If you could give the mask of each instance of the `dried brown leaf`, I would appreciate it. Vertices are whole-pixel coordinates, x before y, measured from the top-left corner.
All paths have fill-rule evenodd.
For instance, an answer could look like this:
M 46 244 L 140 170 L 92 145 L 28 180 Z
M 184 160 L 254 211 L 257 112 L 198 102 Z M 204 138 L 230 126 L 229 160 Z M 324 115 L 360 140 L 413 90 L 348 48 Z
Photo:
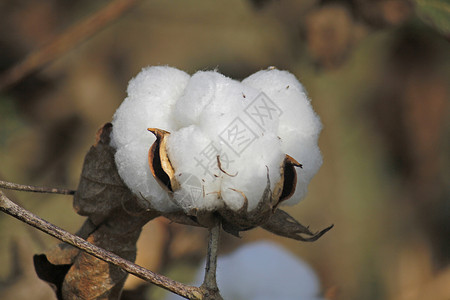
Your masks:
M 113 125 L 107 122 L 97 134 L 97 138 L 96 143 L 88 152 L 85 159 L 78 188 L 74 198 L 74 208 L 80 215 L 89 216 L 93 223 L 97 225 L 110 216 L 112 211 L 123 206 L 127 202 L 133 202 L 138 203 L 133 194 L 123 182 L 118 173 L 114 158 L 115 150 L 109 145 L 110 139 L 110 135 Z
M 52 288 L 55 292 L 58 300 L 63 300 L 62 291 L 62 287 L 65 277 L 71 266 L 71 264 L 64 264 L 56 265 L 49 262 L 45 254 L 41 254 L 39 255 L 34 255 L 33 259 L 34 265 L 35 270 L 39 278 L 47 282 Z
M 151 209 L 149 205 L 134 195 L 123 182 L 118 173 L 115 163 L 114 156 L 115 150 L 109 144 L 112 125 L 108 123 L 103 126 L 98 133 L 96 143 L 86 155 L 78 189 L 74 197 L 74 207 L 77 212 L 88 217 L 78 234 L 93 244 L 133 262 L 136 257 L 136 244 L 143 225 L 160 214 Z M 41 256 L 36 270 L 41 278 L 51 283 L 55 281 L 59 283 L 61 276 L 52 278 L 45 275 L 62 266 L 70 266 L 61 285 L 57 284 L 57 292 L 65 299 L 119 299 L 120 295 L 127 273 L 119 268 L 62 243 L 46 254 L 47 264 Z

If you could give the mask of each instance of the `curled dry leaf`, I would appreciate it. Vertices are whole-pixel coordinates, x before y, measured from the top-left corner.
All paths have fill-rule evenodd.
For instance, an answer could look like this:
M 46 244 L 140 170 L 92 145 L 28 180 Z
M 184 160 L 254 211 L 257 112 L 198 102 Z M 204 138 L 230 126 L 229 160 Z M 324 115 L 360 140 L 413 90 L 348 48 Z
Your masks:
M 297 240 L 302 241 L 310 242 L 315 241 L 331 229 L 335 225 L 332 225 L 316 233 L 311 232 L 308 227 L 301 224 L 286 212 L 280 209 L 278 209 L 265 224 L 260 227 L 275 234 L 281 236 L 286 237 Z M 305 237 L 301 235 L 307 235 Z
M 112 126 L 109 122 L 98 131 L 96 144 L 88 152 L 85 159 L 78 189 L 74 197 L 74 208 L 80 214 L 88 217 L 77 235 L 102 248 L 110 251 L 133 262 L 136 257 L 136 244 L 143 225 L 160 214 L 152 209 L 144 202 L 134 195 L 123 182 L 118 173 L 114 158 L 115 150 L 109 145 Z M 46 257 L 37 256 L 36 271 L 40 277 L 51 283 L 62 282 L 57 288 L 57 294 L 62 295 L 62 299 L 118 299 L 120 295 L 127 273 L 121 269 L 65 244 L 60 244 L 47 253 Z M 56 270 L 60 270 L 62 266 L 67 267 L 67 273 L 60 272 L 49 279 L 48 274 Z
M 53 264 L 49 262 L 45 254 L 41 254 L 39 255 L 34 255 L 33 259 L 34 265 L 35 270 L 41 280 L 43 280 L 49 284 L 52 288 L 56 294 L 57 299 L 63 299 L 62 291 L 62 287 L 65 277 L 67 273 L 71 267 L 71 264 Z

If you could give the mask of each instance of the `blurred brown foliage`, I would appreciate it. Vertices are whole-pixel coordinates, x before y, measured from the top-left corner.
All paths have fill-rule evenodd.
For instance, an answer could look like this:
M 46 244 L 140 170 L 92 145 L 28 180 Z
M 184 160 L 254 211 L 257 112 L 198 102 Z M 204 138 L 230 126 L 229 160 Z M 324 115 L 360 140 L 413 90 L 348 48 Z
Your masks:
M 167 64 L 193 73 L 197 70 L 218 68 L 224 74 L 239 79 L 271 65 L 294 72 L 304 84 L 324 125 L 320 143 L 325 163 L 312 183 L 307 198 L 298 205 L 287 209 L 291 215 L 318 229 L 334 222 L 335 228 L 315 244 L 304 244 L 277 237 L 258 229 L 244 233 L 242 239 L 224 235 L 223 252 L 230 251 L 242 243 L 258 239 L 271 239 L 284 245 L 310 263 L 318 272 L 325 294 L 334 299 L 449 299 L 450 295 L 450 198 L 449 177 L 450 129 L 449 110 L 450 47 L 444 20 L 430 18 L 434 13 L 418 1 L 394 0 L 369 1 L 365 0 L 341 1 L 312 0 L 246 1 L 152 1 L 139 2 L 114 22 L 50 63 L 43 66 L 0 93 L 0 176 L 6 180 L 37 185 L 77 187 L 83 159 L 99 126 L 109 121 L 126 94 L 127 81 L 148 65 Z M 8 0 L 0 2 L 0 71 L 4 71 L 110 2 L 48 0 L 44 1 Z M 51 292 L 31 270 L 31 253 L 44 251 L 55 245 L 56 241 L 4 215 L 0 215 L 0 266 L 0 299 L 48 299 Z M 187 282 L 204 254 L 206 232 L 201 229 L 172 224 L 157 218 L 145 226 L 138 244 L 137 263 Z M 7 193 L 42 217 L 70 231 L 77 231 L 84 219 L 74 213 L 70 197 L 21 194 Z M 161 299 L 162 292 L 130 277 L 126 285 L 128 299 Z M 448 12 L 448 7 L 438 1 L 443 9 L 439 13 Z

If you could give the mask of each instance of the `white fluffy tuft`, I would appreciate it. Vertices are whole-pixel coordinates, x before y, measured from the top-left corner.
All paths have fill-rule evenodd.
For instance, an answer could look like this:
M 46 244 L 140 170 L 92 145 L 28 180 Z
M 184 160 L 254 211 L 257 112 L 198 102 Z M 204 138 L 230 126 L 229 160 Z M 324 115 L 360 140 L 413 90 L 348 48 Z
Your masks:
M 302 86 L 291 73 L 274 69 L 259 71 L 240 82 L 213 71 L 201 71 L 191 76 L 174 68 L 161 66 L 145 68 L 128 84 L 128 96 L 116 112 L 113 119 L 112 145 L 118 150 L 115 157 L 120 176 L 135 194 L 148 200 L 156 210 L 165 212 L 181 209 L 188 211 L 192 209 L 216 210 L 225 206 L 233 210 L 239 210 L 247 197 L 250 210 L 257 206 L 268 182 L 267 175 L 272 190 L 280 179 L 280 168 L 286 153 L 303 165 L 303 169 L 297 169 L 297 185 L 295 195 L 284 203 L 295 204 L 305 196 L 309 182 L 321 165 L 322 161 L 317 142 L 321 127 L 320 119 L 314 112 Z M 148 166 L 148 150 L 156 139 L 146 128 L 158 128 L 171 132 L 167 142 L 167 153 L 182 187 L 170 196 L 161 188 L 152 176 Z

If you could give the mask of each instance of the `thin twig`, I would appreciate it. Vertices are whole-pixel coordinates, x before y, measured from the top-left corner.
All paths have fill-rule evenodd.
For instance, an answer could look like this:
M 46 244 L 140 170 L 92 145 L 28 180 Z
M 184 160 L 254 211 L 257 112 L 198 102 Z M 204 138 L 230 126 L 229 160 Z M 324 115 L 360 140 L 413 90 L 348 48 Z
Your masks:
M 66 231 L 42 219 L 21 207 L 16 204 L 6 197 L 2 191 L 0 191 L 0 210 L 48 234 L 58 239 L 82 250 L 104 261 L 120 267 L 129 273 L 188 299 L 203 299 L 202 289 L 195 287 L 182 284 L 162 275 L 154 273 L 142 267 L 124 259 L 112 253 L 90 243 L 85 240 Z
M 219 244 L 221 227 L 219 221 L 215 226 L 209 229 L 209 235 L 207 256 L 204 281 L 201 287 L 205 290 L 205 299 L 215 299 L 219 300 L 222 299 L 218 288 L 216 279 L 217 259 Z
M 51 193 L 67 195 L 71 195 L 75 194 L 75 190 L 66 189 L 52 188 L 42 187 L 27 185 L 18 184 L 0 180 L 0 188 L 16 190 L 23 191 L 31 192 L 46 193 Z
M 55 38 L 55 39 L 45 46 L 28 55 L 25 59 L 8 70 L 4 73 L 0 75 L 0 91 L 11 85 L 19 81 L 26 76 L 42 67 L 67 52 L 86 39 L 122 15 L 138 1 L 136 0 L 117 0 L 112 2 L 104 8 L 97 12 L 93 15 L 82 21 Z

